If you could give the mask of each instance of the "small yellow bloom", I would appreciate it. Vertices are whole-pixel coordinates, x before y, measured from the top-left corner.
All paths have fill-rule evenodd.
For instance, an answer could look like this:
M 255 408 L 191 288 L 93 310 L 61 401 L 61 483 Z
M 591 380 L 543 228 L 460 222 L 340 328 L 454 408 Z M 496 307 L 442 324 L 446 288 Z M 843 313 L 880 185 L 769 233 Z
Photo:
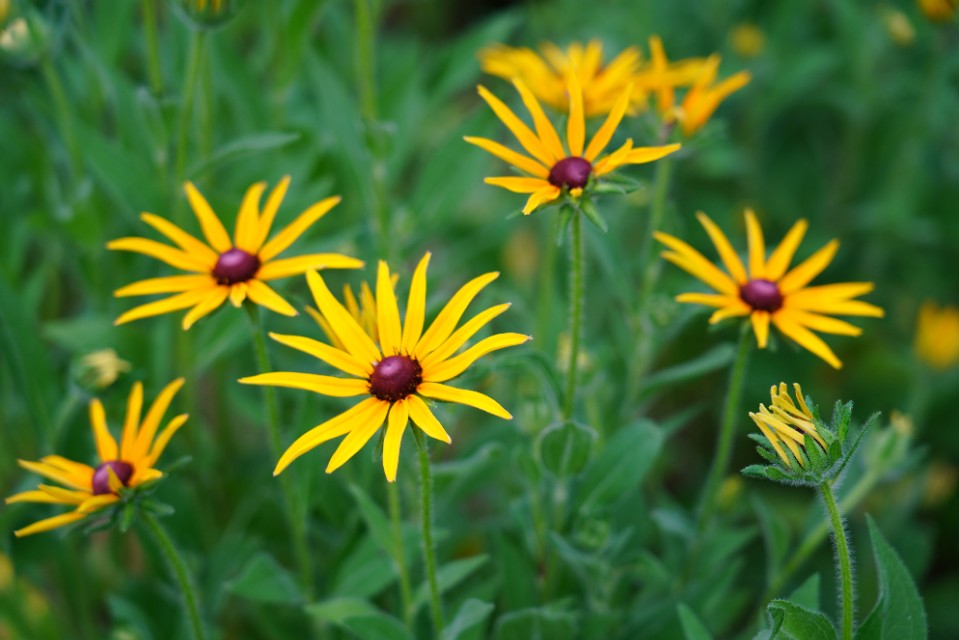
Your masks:
M 741 23 L 732 29 L 730 36 L 731 44 L 734 51 L 739 55 L 745 58 L 752 58 L 758 56 L 764 48 L 765 44 L 765 38 L 763 33 L 756 24 L 749 23 Z
M 674 86 L 666 82 L 655 88 L 657 95 L 657 106 L 664 121 L 668 123 L 678 121 L 684 135 L 690 137 L 705 125 L 723 100 L 749 83 L 752 76 L 746 71 L 740 71 L 716 84 L 716 79 L 721 60 L 720 56 L 713 54 L 704 63 L 691 87 L 687 90 L 680 104 L 676 106 Z M 653 69 L 665 70 L 669 64 L 661 41 L 656 35 L 650 38 Z
M 376 331 L 371 332 L 357 321 L 356 316 L 333 297 L 322 277 L 312 270 L 306 276 L 319 312 L 342 346 L 338 348 L 303 336 L 270 334 L 277 342 L 309 354 L 352 377 L 347 378 L 296 372 L 273 372 L 240 379 L 241 383 L 302 389 L 333 397 L 366 396 L 359 404 L 303 434 L 284 452 L 273 473 L 277 475 L 298 457 L 327 441 L 345 435 L 325 469 L 330 474 L 356 454 L 387 421 L 387 427 L 383 443 L 383 466 L 387 481 L 395 481 L 402 438 L 410 420 L 428 436 L 449 443 L 451 439 L 423 398 L 469 405 L 506 420 L 512 416 L 492 398 L 476 391 L 448 386 L 444 383 L 466 371 L 478 358 L 493 351 L 525 343 L 531 336 L 515 333 L 494 334 L 457 353 L 472 336 L 511 305 L 503 304 L 484 310 L 456 329 L 468 305 L 481 290 L 500 275 L 492 272 L 475 278 L 459 290 L 424 331 L 426 296 L 426 272 L 430 256 L 428 252 L 417 266 L 411 282 L 405 317 L 402 323 L 389 267 L 384 261 L 379 263 L 374 299 L 367 308 L 376 309 Z
M 749 412 L 750 416 L 788 468 L 793 464 L 781 445 L 788 447 L 801 466 L 805 466 L 801 450 L 805 445 L 804 434 L 809 434 L 825 451 L 827 447 L 817 430 L 814 417 L 804 399 L 800 385 L 794 382 L 796 401 L 791 399 L 786 383 L 782 382 L 779 386 L 771 386 L 771 402 L 769 410 L 761 404 L 757 413 Z
M 892 9 L 887 9 L 883 11 L 882 18 L 888 34 L 893 42 L 900 46 L 908 46 L 915 40 L 915 30 L 907 17 L 903 12 Z
M 120 500 L 120 492 L 124 487 L 133 488 L 161 478 L 164 474 L 154 467 L 172 437 L 188 418 L 188 414 L 180 414 L 169 421 L 161 432 L 157 435 L 162 420 L 174 396 L 185 382 L 181 377 L 167 385 L 158 396 L 142 419 L 143 389 L 141 382 L 135 383 L 128 399 L 126 417 L 119 446 L 109 431 L 103 406 L 96 397 L 89 403 L 90 419 L 100 462 L 96 468 L 55 455 L 49 455 L 36 462 L 17 460 L 21 467 L 62 484 L 67 488 L 42 484 L 35 490 L 23 492 L 6 498 L 6 504 L 25 502 L 61 504 L 72 506 L 74 510 L 35 523 L 13 532 L 19 537 L 46 531 L 82 520 Z
M 937 22 L 948 22 L 955 19 L 957 8 L 957 0 L 918 0 L 919 7 L 925 16 L 932 21 Z
M 0 25 L 5 21 L 7 17 L 9 12 L 10 4 L 9 0 L 0 0 Z
M 112 385 L 117 379 L 120 373 L 125 373 L 131 371 L 131 363 L 119 358 L 115 350 L 108 348 L 89 353 L 80 359 L 80 378 L 85 381 L 94 389 L 103 389 Z
M 881 317 L 885 314 L 880 307 L 852 299 L 873 290 L 873 283 L 845 283 L 812 287 L 806 286 L 830 264 L 840 244 L 835 239 L 794 268 L 787 270 L 808 226 L 806 220 L 798 220 L 767 260 L 762 230 L 753 212 L 747 209 L 745 213 L 748 241 L 748 271 L 724 233 L 701 211 L 697 217 L 714 244 L 725 267 L 725 272 L 684 241 L 664 233 L 654 231 L 654 237 L 670 249 L 662 254 L 664 258 L 701 280 L 715 290 L 716 294 L 686 293 L 677 296 L 676 301 L 706 305 L 719 308 L 709 320 L 710 324 L 732 317 L 749 316 L 760 349 L 766 348 L 770 322 L 783 334 L 838 369 L 842 366 L 835 354 L 812 330 L 833 334 L 859 336 L 863 330 L 826 314 Z
M 585 122 L 582 91 L 577 76 L 572 76 L 569 87 L 569 114 L 564 147 L 556 130 L 547 118 L 536 98 L 520 79 L 513 81 L 534 123 L 535 133 L 507 106 L 483 86 L 478 87 L 479 93 L 530 155 L 524 156 L 490 139 L 468 136 L 463 138 L 533 177 L 487 177 L 485 182 L 516 193 L 531 194 L 522 212 L 527 215 L 540 206 L 558 199 L 566 189 L 573 198 L 578 198 L 592 178 L 599 178 L 624 165 L 652 162 L 678 150 L 680 144 L 633 148 L 631 138 L 613 153 L 599 157 L 611 140 L 625 113 L 632 89 L 628 87 L 621 93 L 617 102 L 604 123 L 593 136 L 587 146 L 585 142 Z
M 297 311 L 265 282 L 300 274 L 313 269 L 337 268 L 350 269 L 364 267 L 363 261 L 335 253 L 320 253 L 282 259 L 275 259 L 316 222 L 341 201 L 339 196 L 329 197 L 309 207 L 280 232 L 267 240 L 276 215 L 290 182 L 288 175 L 272 191 L 262 212 L 258 204 L 266 188 L 266 182 L 258 182 L 247 190 L 237 217 L 233 241 L 206 200 L 190 181 L 185 184 L 185 191 L 207 242 L 203 242 L 166 220 L 150 213 L 142 213 L 141 219 L 175 243 L 175 247 L 144 238 L 124 237 L 107 243 L 108 249 L 132 251 L 153 257 L 190 274 L 144 280 L 121 288 L 113 294 L 118 297 L 176 293 L 170 297 L 136 307 L 122 315 L 115 321 L 116 325 L 191 307 L 181 323 L 184 331 L 228 300 L 237 308 L 247 299 L 282 315 L 295 316 Z
M 921 307 L 918 314 L 914 346 L 916 354 L 921 361 L 933 368 L 942 371 L 953 367 L 959 360 L 959 308 L 948 306 L 938 307 L 934 302 L 925 302 Z

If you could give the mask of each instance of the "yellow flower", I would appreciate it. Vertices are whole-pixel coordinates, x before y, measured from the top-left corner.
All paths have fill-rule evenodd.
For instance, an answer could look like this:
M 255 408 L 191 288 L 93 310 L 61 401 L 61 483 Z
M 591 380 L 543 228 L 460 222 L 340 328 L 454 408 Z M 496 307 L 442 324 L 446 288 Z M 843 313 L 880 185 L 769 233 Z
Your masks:
M 934 302 L 926 302 L 921 307 L 918 315 L 914 347 L 916 353 L 920 360 L 935 369 L 940 370 L 947 370 L 959 362 L 959 308 L 951 306 L 946 306 L 939 308 Z
M 586 146 L 585 141 L 585 122 L 582 91 L 575 74 L 569 84 L 569 116 L 567 124 L 565 149 L 553 126 L 545 115 L 537 99 L 520 80 L 513 81 L 534 123 L 535 133 L 502 102 L 482 86 L 478 87 L 479 94 L 484 99 L 530 155 L 525 156 L 489 139 L 466 136 L 464 140 L 487 151 L 533 177 L 489 177 L 484 182 L 518 193 L 531 194 L 523 210 L 527 215 L 543 204 L 555 201 L 566 189 L 573 198 L 578 198 L 592 178 L 599 178 L 624 165 L 645 163 L 657 160 L 679 149 L 680 144 L 633 148 L 631 138 L 614 152 L 598 158 L 610 141 L 625 113 L 631 91 L 629 86 L 622 92 L 606 120 Z
M 935 22 L 948 22 L 954 20 L 956 14 L 957 6 L 956 0 L 918 0 L 918 5 L 925 16 L 929 19 Z
M 786 271 L 808 227 L 806 220 L 798 220 L 767 260 L 762 230 L 753 212 L 747 209 L 745 213 L 749 249 L 748 272 L 724 233 L 702 212 L 696 215 L 713 242 L 727 271 L 723 271 L 685 242 L 668 234 L 655 232 L 654 237 L 671 249 L 661 255 L 665 258 L 713 288 L 717 294 L 685 293 L 676 297 L 677 301 L 700 304 L 719 308 L 710 319 L 711 324 L 730 317 L 750 316 L 759 348 L 766 348 L 770 321 L 786 336 L 838 369 L 842 364 L 828 346 L 812 330 L 833 334 L 856 336 L 861 335 L 861 329 L 826 314 L 881 317 L 885 314 L 879 307 L 852 299 L 873 290 L 873 283 L 846 283 L 807 287 L 809 283 L 829 265 L 838 249 L 839 241 L 833 240 L 793 269 Z
M 765 39 L 763 33 L 756 24 L 748 23 L 741 23 L 732 29 L 730 36 L 731 44 L 734 51 L 742 57 L 751 58 L 758 56 L 763 50 L 765 43 Z
M 25 502 L 62 504 L 74 507 L 72 511 L 40 521 L 16 531 L 15 536 L 20 537 L 46 531 L 79 521 L 119 501 L 121 488 L 134 488 L 161 478 L 164 474 L 154 466 L 173 435 L 186 422 L 188 415 L 184 413 L 171 419 L 157 437 L 158 429 L 173 397 L 185 382 L 181 377 L 167 385 L 157 397 L 142 420 L 143 388 L 139 381 L 134 385 L 128 400 L 126 417 L 119 446 L 108 428 L 103 406 L 96 397 L 89 404 L 90 419 L 100 462 L 95 468 L 57 455 L 46 456 L 37 462 L 17 460 L 21 467 L 60 483 L 67 488 L 42 484 L 35 490 L 28 491 L 6 498 L 6 504 Z
M 817 430 L 812 412 L 806 404 L 799 383 L 794 383 L 796 403 L 790 398 L 787 386 L 784 382 L 777 387 L 771 386 L 771 401 L 770 410 L 761 404 L 758 413 L 749 412 L 750 416 L 787 467 L 791 467 L 791 460 L 782 447 L 783 443 L 788 447 L 802 467 L 806 465 L 799 449 L 805 447 L 804 434 L 809 434 L 824 450 L 828 448 Z
M 119 358 L 115 350 L 108 348 L 89 353 L 80 359 L 80 371 L 79 378 L 94 389 L 103 389 L 113 384 L 121 373 L 129 372 L 132 366 L 129 362 Z
M 491 272 L 471 280 L 454 295 L 425 332 L 426 272 L 430 256 L 428 252 L 417 266 L 411 283 L 405 318 L 402 324 L 388 264 L 379 262 L 375 302 L 377 331 L 371 336 L 333 296 L 320 275 L 312 270 L 306 276 L 318 309 L 345 348 L 339 348 L 302 336 L 270 334 L 274 340 L 315 357 L 351 376 L 347 378 L 296 372 L 273 372 L 240 379 L 242 383 L 298 388 L 334 397 L 367 397 L 350 409 L 303 434 L 284 452 L 273 473 L 280 474 L 293 460 L 326 441 L 345 435 L 325 469 L 329 474 L 355 455 L 387 420 L 383 449 L 383 466 L 388 482 L 396 480 L 401 440 L 410 419 L 429 436 L 448 443 L 452 440 L 422 398 L 466 404 L 507 420 L 512 416 L 492 398 L 476 391 L 451 387 L 443 383 L 461 374 L 480 357 L 492 351 L 524 343 L 531 337 L 516 333 L 494 334 L 455 356 L 458 350 L 479 330 L 511 305 L 501 304 L 482 311 L 457 329 L 457 325 L 471 300 L 499 274 Z
M 282 259 L 275 259 L 314 223 L 341 201 L 339 196 L 330 197 L 312 205 L 281 231 L 266 241 L 290 180 L 287 175 L 272 191 L 263 210 L 259 212 L 259 201 L 266 187 L 266 182 L 258 182 L 247 190 L 237 217 L 233 242 L 203 195 L 188 181 L 184 188 L 207 242 L 203 242 L 161 217 L 143 212 L 141 219 L 175 243 L 175 247 L 144 238 L 123 238 L 107 243 L 108 249 L 133 251 L 150 256 L 192 274 L 148 279 L 121 288 L 113 294 L 118 297 L 173 293 L 177 295 L 136 307 L 122 315 L 115 321 L 117 325 L 139 319 L 192 307 L 182 321 L 184 331 L 228 300 L 237 308 L 245 299 L 287 316 L 297 315 L 297 311 L 265 282 L 300 274 L 312 269 L 335 268 L 359 268 L 365 265 L 362 261 L 336 253 L 320 253 Z
M 746 71 L 740 71 L 716 84 L 716 78 L 721 60 L 720 56 L 713 54 L 703 64 L 695 81 L 685 94 L 679 106 L 675 105 L 675 92 L 671 83 L 663 83 L 656 88 L 658 109 L 665 122 L 678 121 L 684 135 L 690 137 L 706 124 L 719 105 L 724 99 L 750 82 L 752 76 Z M 669 65 L 661 40 L 656 36 L 652 36 L 650 42 L 653 69 L 663 72 Z
M 900 46 L 908 46 L 915 40 L 915 30 L 907 17 L 903 12 L 892 9 L 885 9 L 882 13 L 882 18 L 888 34 L 894 43 Z

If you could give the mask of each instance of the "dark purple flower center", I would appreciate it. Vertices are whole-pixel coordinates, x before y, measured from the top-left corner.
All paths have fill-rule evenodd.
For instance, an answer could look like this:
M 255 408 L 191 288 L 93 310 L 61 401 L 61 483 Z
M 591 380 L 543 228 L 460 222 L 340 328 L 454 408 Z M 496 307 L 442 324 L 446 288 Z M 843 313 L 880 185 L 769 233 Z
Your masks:
M 567 157 L 555 164 L 550 171 L 548 178 L 549 183 L 556 187 L 581 188 L 586 185 L 590 176 L 592 169 L 591 163 L 585 159 L 580 157 Z
M 112 469 L 114 473 L 124 486 L 127 486 L 134 472 L 133 465 L 121 460 L 111 460 L 103 463 L 96 468 L 93 475 L 92 487 L 94 495 L 99 495 L 112 493 L 109 480 L 109 469 Z
M 371 394 L 381 400 L 392 402 L 402 399 L 414 393 L 422 380 L 422 368 L 416 360 L 407 356 L 399 355 L 394 355 L 385 358 L 375 365 L 374 370 L 369 379 Z
M 771 281 L 764 279 L 753 279 L 740 287 L 740 296 L 742 300 L 754 310 L 773 312 L 781 308 L 783 304 L 783 298 L 777 284 Z
M 253 278 L 261 266 L 258 257 L 233 247 L 220 255 L 213 270 L 213 275 L 219 284 L 228 285 L 247 281 Z

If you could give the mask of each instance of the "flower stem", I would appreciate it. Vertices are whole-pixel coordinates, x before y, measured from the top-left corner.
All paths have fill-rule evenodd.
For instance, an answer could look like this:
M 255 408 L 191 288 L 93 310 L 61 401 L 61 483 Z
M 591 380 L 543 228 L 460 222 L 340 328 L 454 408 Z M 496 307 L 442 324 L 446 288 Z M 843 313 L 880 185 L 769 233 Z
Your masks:
M 403 619 L 409 629 L 412 624 L 412 592 L 407 562 L 405 556 L 405 550 L 403 542 L 400 497 L 398 485 L 395 481 L 387 484 L 388 501 L 394 550 L 394 558 L 399 576 L 400 592 Z
M 423 435 L 416 428 L 412 429 L 417 444 L 421 477 L 421 496 L 422 534 L 424 557 L 424 563 L 430 589 L 430 604 L 435 637 L 439 637 L 444 627 L 442 604 L 437 577 L 437 569 L 432 528 L 433 524 L 432 497 L 433 486 L 428 448 Z
M 723 479 L 728 471 L 736 428 L 738 412 L 741 401 L 743 383 L 752 339 L 748 323 L 744 323 L 741 331 L 735 360 L 731 369 L 729 384 L 724 403 L 723 416 L 715 455 L 700 500 L 698 526 L 700 531 L 705 528 L 715 508 L 716 497 Z
M 667 156 L 656 163 L 653 198 L 650 209 L 650 214 L 647 232 L 643 240 L 643 248 L 641 254 L 643 262 L 642 286 L 640 291 L 641 299 L 641 304 L 646 304 L 656 284 L 661 270 L 660 263 L 653 254 L 653 233 L 661 227 L 664 216 L 671 178 L 673 165 L 673 160 L 671 156 Z
M 206 636 L 200 615 L 197 594 L 184 562 L 173 543 L 163 528 L 152 514 L 146 511 L 141 511 L 140 515 L 164 556 L 179 585 L 189 618 L 192 634 L 194 640 L 203 640 Z
M 280 475 L 280 482 L 290 527 L 293 536 L 294 552 L 300 573 L 301 586 L 308 598 L 311 594 L 313 581 L 312 568 L 309 554 L 305 523 L 301 518 L 296 496 L 289 475 Z M 247 302 L 245 306 L 248 312 L 253 329 L 254 345 L 259 373 L 268 373 L 272 370 L 265 338 L 265 333 L 258 305 Z M 274 459 L 279 459 L 282 451 L 282 443 L 280 429 L 280 414 L 275 389 L 265 384 L 262 388 L 266 406 L 271 447 Z
M 57 118 L 57 122 L 67 153 L 72 178 L 77 181 L 80 177 L 82 166 L 81 153 L 76 137 L 72 115 L 73 111 L 59 74 L 50 57 L 46 56 L 40 64 L 41 73 L 53 100 Z
M 840 577 L 842 601 L 842 613 L 841 636 L 842 640 L 853 640 L 854 598 L 851 560 L 849 546 L 841 515 L 831 488 L 828 482 L 823 482 L 819 488 L 830 517 L 834 536 Z
M 582 214 L 578 212 L 573 215 L 571 222 L 570 251 L 570 315 L 569 356 L 563 408 L 563 417 L 565 421 L 571 418 L 574 410 L 577 385 L 577 379 L 582 317 L 583 295 L 583 252 L 582 229 Z
M 174 170 L 175 178 L 178 182 L 184 180 L 187 152 L 187 144 L 195 99 L 196 90 L 200 75 L 200 69 L 202 64 L 205 41 L 205 30 L 199 29 L 192 32 L 186 75 L 182 91 L 177 130 L 177 143 Z
M 163 90 L 162 70 L 160 60 L 157 31 L 156 0 L 146 0 L 143 4 L 143 18 L 145 42 L 147 57 L 147 69 L 151 87 L 154 95 L 160 95 Z

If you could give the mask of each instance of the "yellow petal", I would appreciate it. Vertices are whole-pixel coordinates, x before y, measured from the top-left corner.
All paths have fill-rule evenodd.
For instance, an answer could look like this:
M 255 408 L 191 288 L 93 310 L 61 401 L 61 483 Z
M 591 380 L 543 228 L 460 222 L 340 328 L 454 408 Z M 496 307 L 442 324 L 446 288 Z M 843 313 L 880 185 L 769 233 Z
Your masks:
M 786 313 L 779 312 L 773 318 L 773 323 L 786 336 L 824 360 L 836 369 L 842 368 L 842 364 L 829 347 L 816 335 L 790 318 Z
M 67 486 L 80 491 L 87 491 L 91 490 L 92 474 L 89 482 L 82 482 L 76 475 L 61 468 L 39 462 L 27 461 L 18 459 L 18 464 L 23 468 L 34 473 L 38 474 Z
M 789 468 L 791 465 L 791 461 L 779 444 L 780 438 L 777 436 L 764 425 L 754 413 L 749 414 L 779 456 Z
M 380 350 L 365 331 L 341 304 L 333 297 L 322 278 L 316 271 L 309 271 L 306 276 L 317 306 L 345 346 L 348 351 L 359 360 L 368 363 L 378 362 L 381 358 Z
M 19 493 L 5 498 L 5 504 L 26 503 L 38 503 L 75 505 L 81 503 L 82 499 L 78 501 L 73 499 L 65 500 L 59 496 L 38 490 L 32 490 Z M 70 492 L 72 496 L 74 494 L 79 495 L 81 492 Z
M 244 196 L 237 218 L 235 228 L 235 246 L 248 253 L 255 254 L 258 248 L 257 242 L 259 233 L 259 202 L 267 186 L 265 182 L 257 182 L 248 188 Z
M 284 259 L 274 260 L 263 265 L 257 273 L 257 279 L 265 281 L 286 277 L 303 274 L 309 270 L 336 269 L 359 269 L 366 265 L 363 261 L 340 254 L 334 253 L 318 253 Z
M 537 99 L 521 80 L 514 78 L 513 83 L 520 94 L 524 104 L 533 119 L 538 137 L 552 157 L 553 163 L 566 156 L 559 137 L 555 129 L 543 111 Z
M 517 168 L 529 174 L 545 179 L 549 176 L 549 168 L 535 160 L 512 150 L 494 141 L 485 138 L 465 136 L 464 140 L 471 144 L 475 145 Z
M 772 253 L 766 266 L 766 277 L 773 282 L 777 282 L 782 278 L 806 232 L 808 225 L 805 219 L 800 219 L 793 226 L 776 249 Z
M 230 303 L 236 308 L 240 308 L 247 297 L 248 293 L 248 287 L 246 282 L 239 282 L 228 286 Z
M 569 105 L 569 115 L 567 123 L 567 142 L 571 156 L 582 157 L 585 138 L 585 118 L 583 104 L 582 88 L 575 69 L 568 79 Z
M 178 269 L 201 273 L 206 273 L 210 271 L 210 265 L 201 258 L 165 244 L 144 238 L 128 237 L 108 242 L 106 246 L 111 250 L 119 250 L 135 252 L 152 257 Z
M 116 460 L 118 452 L 117 444 L 114 438 L 110 433 L 106 421 L 105 412 L 102 404 L 98 398 L 93 398 L 89 404 L 89 415 L 99 457 L 102 462 Z
M 131 454 L 133 460 L 139 460 L 147 455 L 151 447 L 155 435 L 162 419 L 175 395 L 185 383 L 185 378 L 180 377 L 172 381 L 157 395 L 141 425 L 135 446 Z
M 190 204 L 201 226 L 203 232 L 210 246 L 219 254 L 232 248 L 232 244 L 224 227 L 204 197 L 191 182 L 185 182 L 184 189 Z
M 395 482 L 398 467 L 402 438 L 409 420 L 408 404 L 406 399 L 401 399 L 393 404 L 388 415 L 388 422 L 383 447 L 383 468 L 388 482 Z
M 219 257 L 218 253 L 196 238 L 165 219 L 149 213 L 141 213 L 141 219 L 179 246 L 188 254 L 207 265 L 210 270 L 214 267 Z
M 675 298 L 677 302 L 686 303 L 700 304 L 713 307 L 719 307 L 738 306 L 743 304 L 741 300 L 735 297 L 719 294 L 689 293 L 685 293 L 679 295 Z
M 302 213 L 298 217 L 264 245 L 260 250 L 258 256 L 262 263 L 266 263 L 286 249 L 312 225 L 327 213 L 341 201 L 341 196 L 334 196 L 325 199 L 311 206 Z
M 523 209 L 524 215 L 528 215 L 540 206 L 545 203 L 551 202 L 559 197 L 561 192 L 560 188 L 552 185 L 549 185 L 532 194 L 528 199 Z
M 207 290 L 216 282 L 210 275 L 177 275 L 150 279 L 139 281 L 123 287 L 114 292 L 114 296 L 121 297 L 171 293 L 177 293 L 200 288 Z
M 551 188 L 552 186 L 548 181 L 538 178 L 534 178 L 509 176 L 507 177 L 488 177 L 484 179 L 484 183 L 507 189 L 512 192 L 524 194 L 533 193 L 546 188 Z
M 427 287 L 426 275 L 431 253 L 427 251 L 416 267 L 411 283 L 403 326 L 401 351 L 405 354 L 412 353 L 422 334 L 425 316 L 425 311 Z
M 488 396 L 479 392 L 451 387 L 447 385 L 436 383 L 425 382 L 419 385 L 417 391 L 420 395 L 438 400 L 462 404 L 482 410 L 495 416 L 505 419 L 512 419 L 511 415 L 497 402 Z
M 668 144 L 668 145 L 645 147 L 637 147 L 632 149 L 627 156 L 624 164 L 642 164 L 652 162 L 658 160 L 679 150 L 683 146 L 679 143 Z
M 386 402 L 380 401 L 376 406 L 376 410 L 361 422 L 357 420 L 351 430 L 336 449 L 326 468 L 326 473 L 331 473 L 340 467 L 361 449 L 377 431 L 382 424 L 389 406 Z
M 126 416 L 122 432 L 119 457 L 124 460 L 128 460 L 136 440 L 138 427 L 140 422 L 143 400 L 143 387 L 141 382 L 138 381 L 134 383 L 128 399 L 127 410 Z
M 748 243 L 748 256 L 750 277 L 753 279 L 766 279 L 765 256 L 765 246 L 762 231 L 754 212 L 750 209 L 746 209 L 745 214 Z
M 659 241 L 675 250 L 671 252 L 663 252 L 663 257 L 705 283 L 717 291 L 730 296 L 738 296 L 739 288 L 729 275 L 723 272 L 701 254 L 681 240 L 660 232 L 654 232 L 654 237 Z
M 385 261 L 379 261 L 376 285 L 377 324 L 380 348 L 384 356 L 389 356 L 399 354 L 402 343 L 402 332 L 398 307 L 388 267 Z
M 250 300 L 255 303 L 280 314 L 292 317 L 299 314 L 290 304 L 265 283 L 256 279 L 247 281 L 247 294 Z
M 259 218 L 258 229 L 254 244 L 255 248 L 251 253 L 257 253 L 264 243 L 270 231 L 279 207 L 283 200 L 290 184 L 290 176 L 288 175 L 283 177 L 267 198 L 267 201 Z
M 42 520 L 21 529 L 14 531 L 14 535 L 19 538 L 38 533 L 44 532 L 73 523 L 86 518 L 86 514 L 80 513 L 76 511 L 72 511 L 67 513 Z
M 172 419 L 157 437 L 151 448 L 149 453 L 143 462 L 146 467 L 152 467 L 162 454 L 172 437 L 189 418 L 189 414 L 181 414 Z
M 727 270 L 734 280 L 741 285 L 747 283 L 748 277 L 745 268 L 737 253 L 733 248 L 727 237 L 718 226 L 714 223 L 702 212 L 698 212 L 697 217 L 700 222 L 707 232 Z
M 618 150 L 604 157 L 593 165 L 592 174 L 598 178 L 614 171 L 625 164 L 633 148 L 633 143 L 632 139 L 628 139 Z
M 431 352 L 441 346 L 443 342 L 449 338 L 467 307 L 479 292 L 499 276 L 499 272 L 490 272 L 474 278 L 458 290 L 437 316 L 420 340 L 414 351 L 414 355 L 421 360 Z
M 529 154 L 535 158 L 546 167 L 551 167 L 553 163 L 553 158 L 545 144 L 515 115 L 513 111 L 483 86 L 478 86 L 478 93 L 493 110 L 499 119 L 503 122 Z
M 829 265 L 838 249 L 840 243 L 834 239 L 796 267 L 789 271 L 778 283 L 781 293 L 786 296 L 797 292 L 823 271 Z
M 247 384 L 275 386 L 307 390 L 316 393 L 333 397 L 350 397 L 369 394 L 369 383 L 365 380 L 340 378 L 324 375 L 294 372 L 271 372 L 239 379 L 240 383 Z
M 758 348 L 763 349 L 767 346 L 769 328 L 770 316 L 768 311 L 755 311 L 750 314 L 752 325 L 756 338 Z
M 799 301 L 795 300 L 798 294 L 786 299 L 784 306 L 791 310 L 799 310 L 824 313 L 832 315 L 852 315 L 857 316 L 884 317 L 884 310 L 869 303 L 858 301 L 838 300 L 823 298 L 803 298 Z
M 787 312 L 794 321 L 813 330 L 831 334 L 854 336 L 858 336 L 862 334 L 862 329 L 841 320 L 822 315 L 807 312 L 795 309 L 788 309 Z
M 73 461 L 63 457 L 55 455 L 49 455 L 42 458 L 39 462 L 61 469 L 72 476 L 72 477 L 79 486 L 88 488 L 92 486 L 92 478 L 95 470 L 89 465 Z
M 323 361 L 344 372 L 362 378 L 367 378 L 373 372 L 373 366 L 369 363 L 362 362 L 347 352 L 313 339 L 294 335 L 285 335 L 270 333 L 270 337 L 280 343 L 308 354 Z
M 71 490 L 60 487 L 40 484 L 38 487 L 39 492 L 63 504 L 71 504 L 76 505 L 80 504 L 92 496 L 91 490 L 92 486 L 92 472 L 91 475 L 91 480 L 87 490 Z
M 796 292 L 789 297 L 789 301 L 812 300 L 845 301 L 850 298 L 856 297 L 871 292 L 874 288 L 874 283 L 839 283 L 805 288 Z
M 184 316 L 181 326 L 184 331 L 189 330 L 195 323 L 221 306 L 232 293 L 231 287 L 225 286 L 220 286 L 209 293 L 207 297 L 196 305 Z
M 740 300 L 737 304 L 718 309 L 717 311 L 712 314 L 708 321 L 709 324 L 714 324 L 729 318 L 750 315 L 752 311 L 750 307 Z
M 85 515 L 93 513 L 119 501 L 119 496 L 113 493 L 93 496 L 77 507 L 76 511 Z M 117 479 L 117 492 L 123 485 Z M 108 468 L 112 478 L 116 477 L 111 468 Z
M 450 444 L 452 439 L 424 401 L 419 396 L 411 395 L 406 398 L 408 406 L 410 417 L 419 428 L 430 437 Z
M 458 329 L 441 345 L 435 350 L 423 358 L 420 363 L 425 368 L 445 360 L 455 352 L 483 327 L 510 307 L 511 303 L 504 303 L 482 311 L 472 318 Z
M 600 128 L 592 138 L 586 149 L 584 158 L 592 163 L 600 153 L 606 148 L 625 114 L 627 107 L 629 103 L 632 90 L 632 85 L 627 85 L 625 89 L 617 100 L 602 126 Z
M 283 454 L 274 470 L 273 475 L 278 475 L 288 467 L 294 460 L 322 443 L 348 433 L 357 424 L 361 424 L 368 420 L 375 421 L 377 414 L 382 413 L 378 419 L 380 424 L 385 416 L 389 406 L 386 402 L 370 397 L 344 412 L 310 430 L 298 438 Z
M 469 349 L 449 360 L 424 368 L 423 373 L 423 380 L 430 382 L 444 382 L 458 376 L 479 358 L 493 351 L 522 344 L 530 340 L 532 336 L 516 333 L 504 333 L 491 336 L 479 342 Z
M 207 297 L 216 289 L 216 285 L 212 285 L 205 289 L 191 290 L 160 300 L 148 303 L 135 307 L 119 316 L 113 323 L 118 326 L 136 320 L 180 310 L 197 304 Z

